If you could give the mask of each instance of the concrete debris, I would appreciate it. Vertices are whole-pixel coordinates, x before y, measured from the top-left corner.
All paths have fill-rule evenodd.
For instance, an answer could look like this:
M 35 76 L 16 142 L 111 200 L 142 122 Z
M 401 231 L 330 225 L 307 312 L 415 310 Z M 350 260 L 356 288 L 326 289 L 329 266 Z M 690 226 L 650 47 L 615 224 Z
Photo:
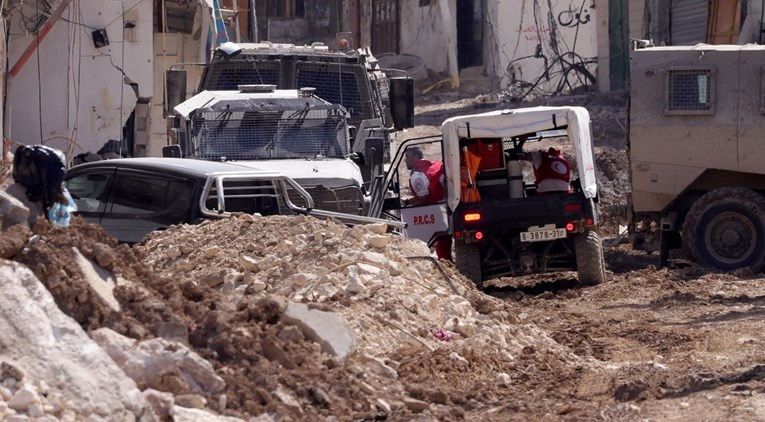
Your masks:
M 76 322 L 62 313 L 49 293 L 29 269 L 19 264 L 4 262 L 0 269 L 0 278 L 3 282 L 3 293 L 0 297 L 0 339 L 16 339 L 12 342 L 3 341 L 3 347 L 0 351 L 0 360 L 11 363 L 14 367 L 23 368 L 27 378 L 41 380 L 48 380 L 52 383 L 44 401 L 38 393 L 31 390 L 30 384 L 4 386 L 12 392 L 10 408 L 20 410 L 28 409 L 32 404 L 41 403 L 44 410 L 47 404 L 69 408 L 76 408 L 80 414 L 94 414 L 123 420 L 144 417 L 156 417 L 148 402 L 142 397 L 133 380 L 127 377 L 98 345 L 92 341 Z
M 211 412 L 199 409 L 182 407 L 180 406 L 173 406 L 170 412 L 170 416 L 174 422 L 246 422 L 242 419 L 233 417 L 217 415 Z
M 225 387 L 225 382 L 215 372 L 210 363 L 202 358 L 182 343 L 171 341 L 161 338 L 157 338 L 139 342 L 133 342 L 106 328 L 102 328 L 94 338 L 106 351 L 114 354 L 114 360 L 120 362 L 125 373 L 143 388 L 156 388 L 161 382 L 162 375 L 179 371 L 183 380 L 187 382 L 190 390 L 202 393 L 220 393 Z
M 301 329 L 304 336 L 320 344 L 323 352 L 342 358 L 349 356 L 356 349 L 356 336 L 351 328 L 340 314 L 311 309 L 306 304 L 289 303 L 281 318 L 283 322 L 296 326 Z

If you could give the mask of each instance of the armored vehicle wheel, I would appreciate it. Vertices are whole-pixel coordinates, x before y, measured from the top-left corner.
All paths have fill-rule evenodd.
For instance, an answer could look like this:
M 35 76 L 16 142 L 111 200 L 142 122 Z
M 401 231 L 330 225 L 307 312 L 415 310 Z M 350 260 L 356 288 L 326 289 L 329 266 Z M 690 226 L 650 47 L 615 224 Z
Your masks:
M 455 265 L 458 270 L 475 284 L 478 289 L 483 289 L 483 281 L 482 277 L 480 251 L 478 246 L 458 239 L 455 243 Z
M 754 271 L 760 271 L 765 260 L 765 198 L 750 189 L 742 188 L 722 188 L 707 193 L 694 203 L 687 215 L 683 226 L 682 235 L 683 247 L 688 255 L 695 259 L 699 264 L 721 270 L 732 270 L 740 268 L 749 268 Z
M 593 231 L 587 231 L 576 236 L 574 241 L 577 269 L 580 284 L 593 285 L 599 284 L 605 281 L 605 263 L 602 244 L 598 233 Z

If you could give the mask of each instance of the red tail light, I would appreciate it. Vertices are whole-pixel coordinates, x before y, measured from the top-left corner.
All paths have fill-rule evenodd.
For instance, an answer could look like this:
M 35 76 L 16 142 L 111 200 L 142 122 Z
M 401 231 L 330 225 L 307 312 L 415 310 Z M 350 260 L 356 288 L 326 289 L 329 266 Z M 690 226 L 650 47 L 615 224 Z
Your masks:
M 563 208 L 565 212 L 574 212 L 581 211 L 582 207 L 582 205 L 580 204 L 565 204 Z
M 480 221 L 482 215 L 478 212 L 470 212 L 465 214 L 464 213 L 463 220 L 466 222 L 475 222 Z
M 455 231 L 454 233 L 454 237 L 457 238 L 461 238 L 462 236 L 462 232 L 460 231 Z
M 570 222 L 566 224 L 566 229 L 568 232 L 572 232 L 575 231 L 576 227 L 574 223 Z
M 474 236 L 476 240 L 482 240 L 484 236 L 485 235 L 481 232 L 479 231 L 475 233 Z
M 586 222 L 589 225 L 593 225 L 594 223 L 593 219 L 589 218 L 591 219 L 587 219 Z

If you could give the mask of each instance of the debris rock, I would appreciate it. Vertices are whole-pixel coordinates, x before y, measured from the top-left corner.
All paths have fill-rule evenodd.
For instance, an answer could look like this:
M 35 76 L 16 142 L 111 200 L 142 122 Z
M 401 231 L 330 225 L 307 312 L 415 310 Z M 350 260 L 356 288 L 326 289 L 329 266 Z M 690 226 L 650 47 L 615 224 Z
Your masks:
M 8 402 L 8 406 L 13 409 L 19 411 L 26 411 L 32 404 L 40 402 L 40 398 L 34 388 L 28 385 L 26 385 L 18 390 Z
M 192 390 L 202 393 L 220 393 L 225 387 L 225 382 L 217 375 L 209 362 L 205 360 L 181 343 L 160 338 L 156 338 L 137 343 L 133 346 L 125 348 L 131 341 L 119 340 L 119 334 L 112 333 L 108 335 L 96 336 L 97 341 L 106 341 L 103 347 L 108 351 L 115 354 L 115 360 L 123 362 L 121 366 L 127 375 L 139 385 L 155 389 L 160 383 L 161 375 L 178 370 L 189 385 Z
M 415 413 L 420 413 L 424 411 L 429 409 L 430 405 L 426 402 L 408 397 L 403 398 L 403 402 L 407 408 L 411 411 Z
M 337 357 L 344 358 L 351 354 L 356 348 L 356 338 L 354 332 L 340 314 L 311 309 L 307 305 L 290 302 L 282 316 L 282 321 L 299 327 L 305 336 L 321 345 L 322 351 Z

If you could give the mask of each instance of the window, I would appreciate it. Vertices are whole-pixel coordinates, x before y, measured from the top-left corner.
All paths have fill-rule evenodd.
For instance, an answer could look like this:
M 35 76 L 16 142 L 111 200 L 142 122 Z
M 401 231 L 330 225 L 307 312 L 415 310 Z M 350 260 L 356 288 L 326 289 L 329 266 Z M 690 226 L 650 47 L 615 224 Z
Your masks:
M 342 70 L 341 65 L 331 64 L 299 63 L 296 78 L 296 87 L 311 87 L 316 88 L 315 95 L 331 103 L 340 104 L 346 108 L 351 115 L 351 119 L 364 118 L 366 105 L 362 103 L 362 97 L 359 91 L 362 87 L 355 73 Z M 337 78 L 328 78 L 327 74 L 337 74 Z
M 192 205 L 193 187 L 193 182 L 185 180 L 171 180 L 145 175 L 136 175 L 124 174 L 117 177 L 114 188 L 113 203 L 110 210 L 111 214 L 122 214 L 140 218 L 164 224 L 176 224 L 186 221 Z
M 712 69 L 686 68 L 674 68 L 669 70 L 667 77 L 665 114 L 676 115 L 699 114 L 714 114 L 715 110 L 714 101 L 715 101 L 714 90 L 714 73 Z
M 238 90 L 238 85 L 243 84 L 268 84 L 279 85 L 280 63 L 276 62 L 256 61 L 258 62 L 220 62 L 210 68 L 205 89 L 212 90 Z
M 113 172 L 109 171 L 105 171 L 100 173 L 91 173 L 79 175 L 69 179 L 66 183 L 68 189 L 78 208 L 78 212 L 85 213 L 103 212 L 106 203 L 108 199 L 108 188 L 111 182 Z

